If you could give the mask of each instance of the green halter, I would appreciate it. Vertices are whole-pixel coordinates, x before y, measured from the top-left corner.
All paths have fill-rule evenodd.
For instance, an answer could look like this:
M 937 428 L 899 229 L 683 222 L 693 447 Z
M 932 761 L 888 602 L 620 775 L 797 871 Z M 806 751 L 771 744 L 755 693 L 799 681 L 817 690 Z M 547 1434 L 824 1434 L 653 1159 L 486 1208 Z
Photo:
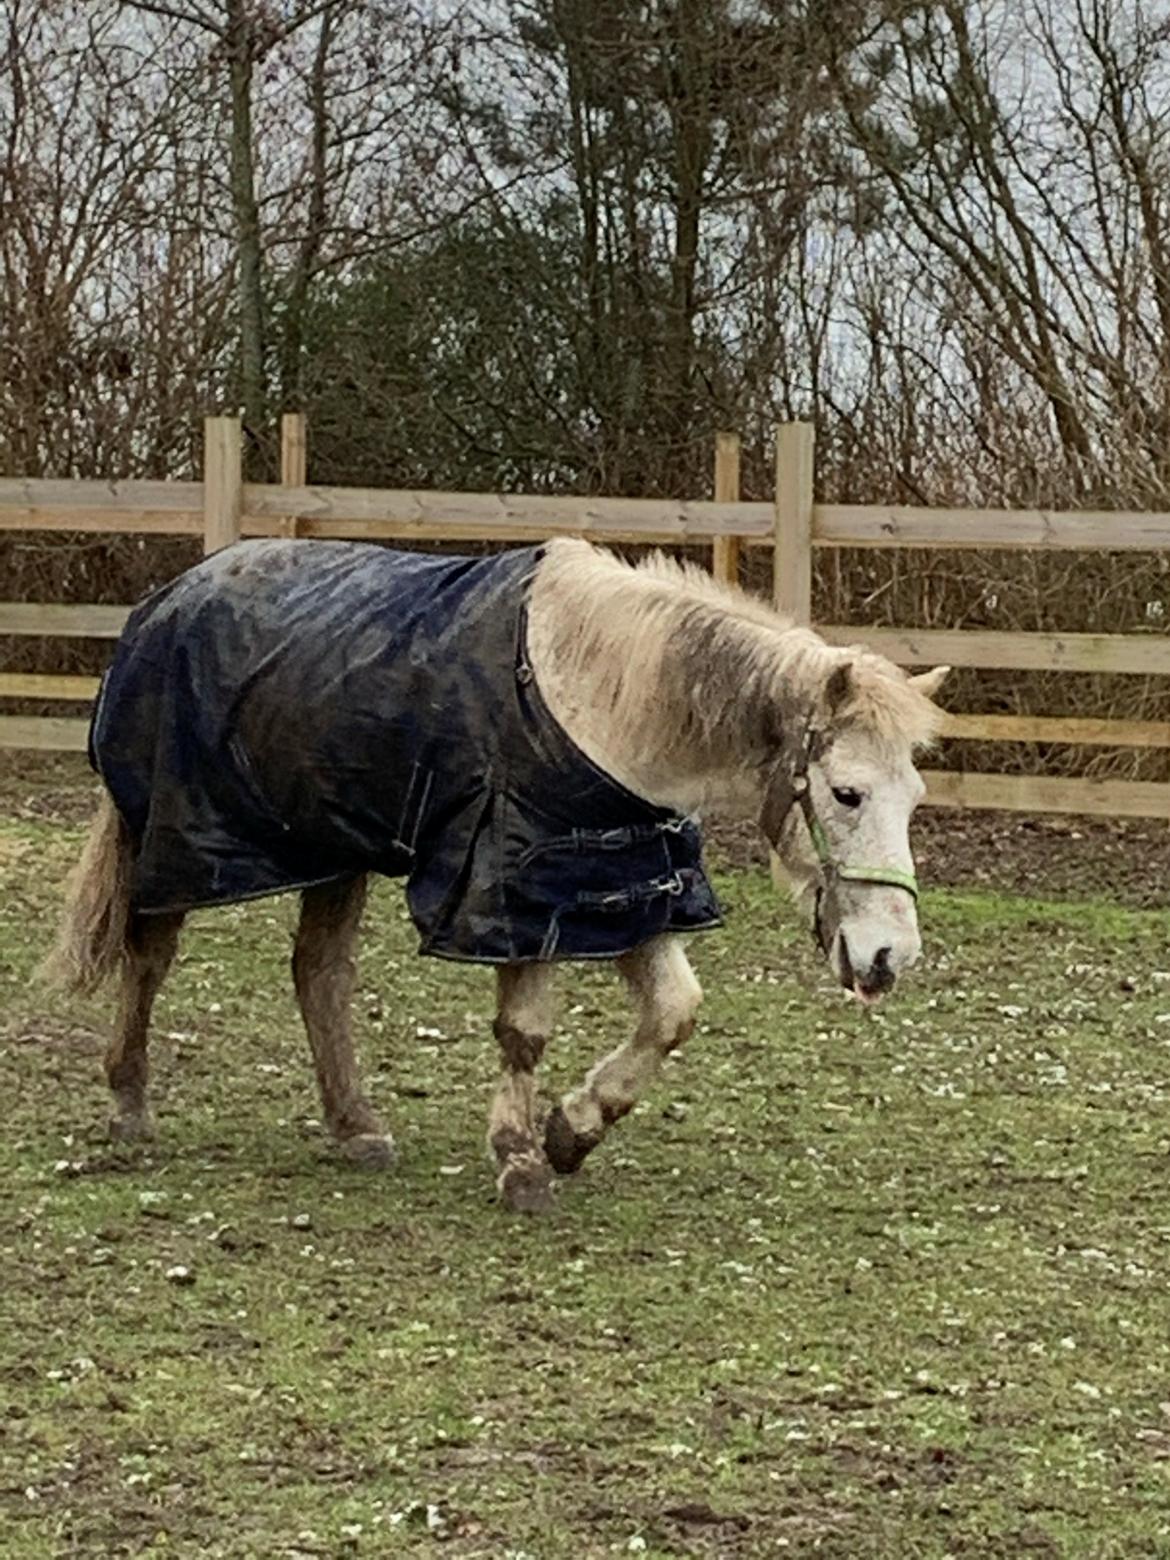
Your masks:
M 917 901 L 919 891 L 915 874 L 892 867 L 848 866 L 835 861 L 822 824 L 815 814 L 806 770 L 793 778 L 793 788 L 805 819 L 811 841 L 827 884 L 832 879 L 903 888 Z
M 919 892 L 915 874 L 897 868 L 885 866 L 853 866 L 840 863 L 834 857 L 825 831 L 815 812 L 809 780 L 809 768 L 820 741 L 820 735 L 814 728 L 810 719 L 806 729 L 799 765 L 792 777 L 791 786 L 794 800 L 799 803 L 821 871 L 822 881 L 821 892 L 827 891 L 835 880 L 901 888 L 917 900 Z

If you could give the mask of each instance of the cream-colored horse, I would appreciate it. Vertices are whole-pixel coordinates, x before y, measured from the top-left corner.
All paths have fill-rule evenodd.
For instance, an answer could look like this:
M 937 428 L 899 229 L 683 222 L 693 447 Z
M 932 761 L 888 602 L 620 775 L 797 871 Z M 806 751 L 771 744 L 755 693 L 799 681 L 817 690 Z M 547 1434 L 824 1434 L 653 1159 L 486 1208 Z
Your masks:
M 689 814 L 711 810 L 759 821 L 798 897 L 809 902 L 819 943 L 844 987 L 865 1002 L 876 1001 L 921 954 L 908 821 L 924 790 L 913 763 L 914 750 L 934 739 L 942 716 L 933 699 L 948 668 L 907 678 L 896 666 L 859 648 L 833 649 L 808 629 L 794 627 L 757 599 L 659 557 L 633 569 L 587 543 L 554 542 L 534 581 L 529 623 L 530 660 L 551 712 L 595 763 L 647 799 Z M 490 1140 L 496 1151 L 505 1201 L 539 1199 L 549 1171 L 572 1172 L 646 1089 L 664 1057 L 690 1035 L 703 993 L 678 938 L 664 936 L 616 961 L 639 1010 L 634 1038 L 598 1063 L 540 1124 L 533 1070 L 553 1026 L 552 968 L 532 963 L 500 972 L 497 1026 L 506 1069 L 491 1112 Z
M 864 1001 L 876 1000 L 920 954 L 908 820 L 923 791 L 912 753 L 934 736 L 941 714 L 932 701 L 946 668 L 914 678 L 860 648 L 832 649 L 809 630 L 791 626 L 759 601 L 659 557 L 634 568 L 583 542 L 558 539 L 545 549 L 532 581 L 528 617 L 528 663 L 551 714 L 593 763 L 648 802 L 689 815 L 712 809 L 758 820 L 800 895 L 807 898 L 819 943 L 844 987 Z M 702 993 L 677 936 L 655 938 L 615 961 L 638 1009 L 635 1033 L 546 1114 L 538 1103 L 535 1071 L 554 1026 L 553 968 L 542 961 L 500 968 L 495 1026 L 504 1070 L 490 1112 L 489 1138 L 502 1198 L 513 1209 L 541 1209 L 549 1204 L 553 1173 L 572 1173 L 650 1084 L 663 1057 L 690 1035 Z M 146 1097 L 146 1041 L 152 1005 L 175 952 L 182 915 L 130 913 L 128 837 L 107 797 L 74 878 L 55 966 L 62 980 L 84 990 L 119 969 L 122 1002 L 106 1069 L 118 1108 L 111 1129 L 119 1137 L 147 1136 L 152 1129 Z M 293 964 L 296 989 L 312 1046 L 327 1124 L 349 1157 L 374 1165 L 390 1163 L 392 1142 L 362 1091 L 349 1030 L 354 950 L 366 880 L 353 878 L 305 890 Z

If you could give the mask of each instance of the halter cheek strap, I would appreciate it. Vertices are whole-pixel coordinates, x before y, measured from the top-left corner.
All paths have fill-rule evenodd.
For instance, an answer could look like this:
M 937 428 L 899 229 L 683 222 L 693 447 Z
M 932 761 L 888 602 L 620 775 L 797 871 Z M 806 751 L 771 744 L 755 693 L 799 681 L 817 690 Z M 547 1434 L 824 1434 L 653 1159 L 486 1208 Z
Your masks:
M 919 892 L 915 874 L 892 867 L 868 866 L 852 866 L 839 863 L 833 857 L 825 831 L 813 808 L 807 774 L 796 776 L 794 783 L 796 798 L 804 815 L 812 844 L 823 874 L 827 878 L 902 888 L 917 900 Z
M 813 805 L 808 772 L 817 735 L 810 722 L 806 734 L 798 768 L 791 781 L 792 800 L 800 806 L 821 871 L 823 889 L 828 888 L 835 880 L 896 887 L 904 890 L 917 900 L 920 893 L 915 875 L 897 868 L 884 866 L 849 865 L 838 862 L 834 857 L 826 834 Z M 785 812 L 793 805 L 790 800 Z

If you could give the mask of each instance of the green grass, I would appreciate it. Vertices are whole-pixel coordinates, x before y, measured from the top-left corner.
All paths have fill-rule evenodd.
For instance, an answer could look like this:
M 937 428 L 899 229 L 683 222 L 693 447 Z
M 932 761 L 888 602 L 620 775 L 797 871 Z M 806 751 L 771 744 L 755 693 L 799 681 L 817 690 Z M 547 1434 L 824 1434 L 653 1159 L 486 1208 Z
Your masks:
M 323 1140 L 286 968 L 292 906 L 278 900 L 195 919 L 158 1010 L 155 1095 L 162 1137 L 147 1151 L 106 1145 L 99 1059 L 106 1009 L 51 1000 L 28 987 L 77 833 L 41 824 L 0 824 L 0 1099 L 0 1555 L 525 1555 L 537 1560 L 612 1554 L 747 1556 L 1137 1555 L 1170 1553 L 1170 1343 L 1166 1093 L 1170 1088 L 1170 946 L 1165 915 L 932 894 L 923 907 L 928 963 L 884 1009 L 865 1013 L 835 993 L 790 913 L 759 873 L 723 877 L 730 927 L 692 946 L 708 994 L 701 1027 L 653 1092 L 563 1191 L 551 1220 L 518 1222 L 496 1207 L 482 1140 L 493 1071 L 490 974 L 417 959 L 396 888 L 378 889 L 364 941 L 359 1026 L 372 1091 L 397 1133 L 401 1164 L 385 1177 L 346 1168 Z M 546 1072 L 562 1088 L 624 1033 L 621 993 L 603 972 L 564 972 L 565 1019 Z

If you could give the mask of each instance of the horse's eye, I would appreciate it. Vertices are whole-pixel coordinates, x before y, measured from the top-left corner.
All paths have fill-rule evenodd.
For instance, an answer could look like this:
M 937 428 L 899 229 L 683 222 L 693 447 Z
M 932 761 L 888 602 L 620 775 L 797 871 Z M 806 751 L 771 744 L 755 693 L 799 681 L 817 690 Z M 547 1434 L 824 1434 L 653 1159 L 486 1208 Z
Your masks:
M 832 793 L 834 798 L 841 806 L 852 809 L 856 809 L 861 805 L 863 798 L 861 793 L 855 789 L 844 787 L 832 787 Z

